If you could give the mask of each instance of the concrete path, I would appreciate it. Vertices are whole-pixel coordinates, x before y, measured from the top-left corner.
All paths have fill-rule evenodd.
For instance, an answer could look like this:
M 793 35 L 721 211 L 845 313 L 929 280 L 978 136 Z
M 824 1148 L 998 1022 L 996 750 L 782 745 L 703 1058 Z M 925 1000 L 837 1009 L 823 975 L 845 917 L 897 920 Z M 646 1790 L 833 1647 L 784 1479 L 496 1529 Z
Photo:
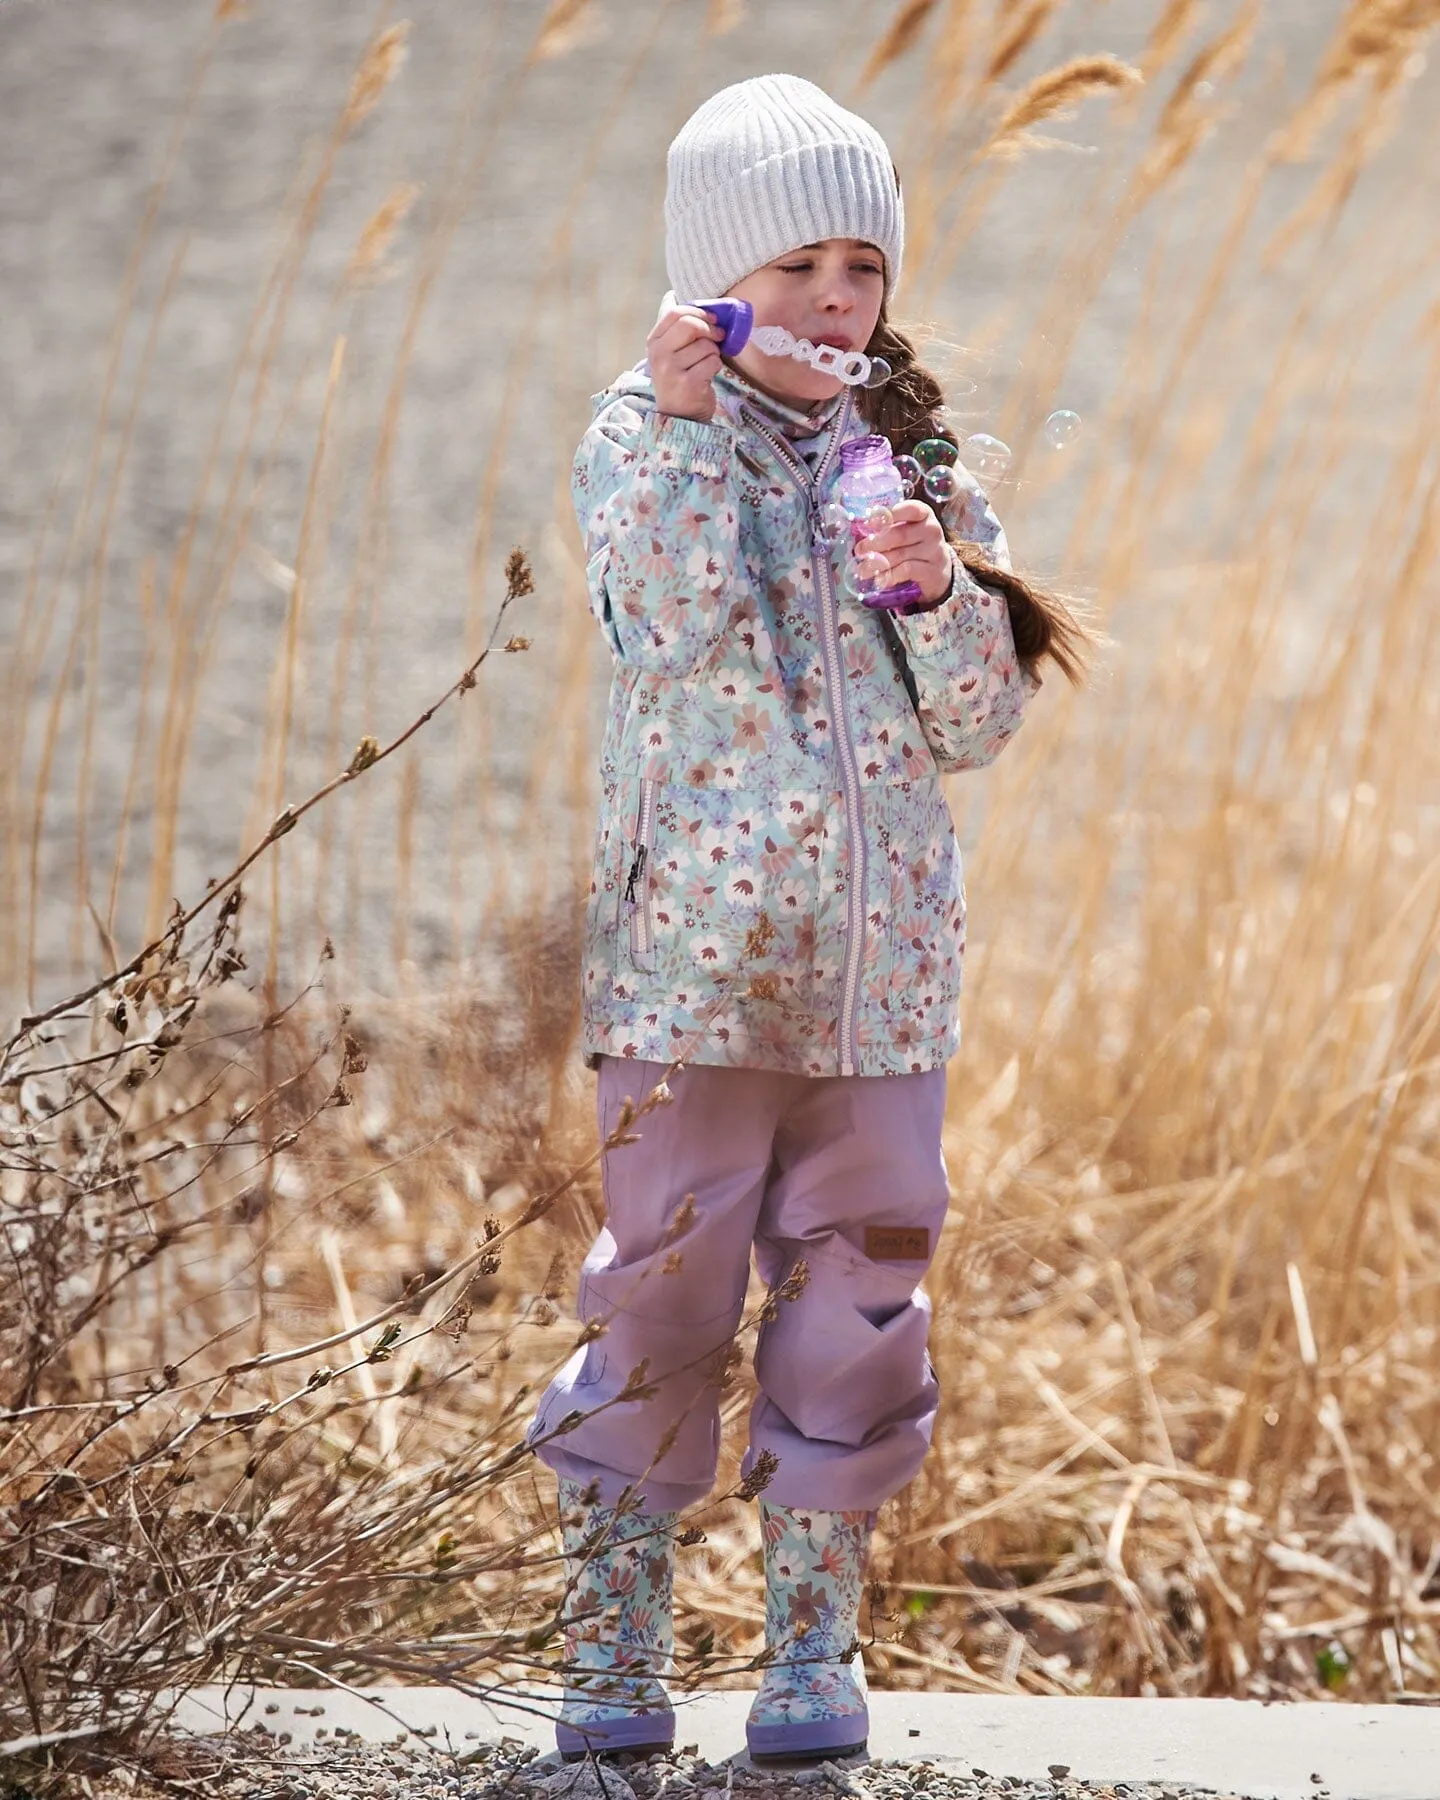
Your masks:
M 871 1695 L 871 1757 L 928 1760 L 953 1769 L 1035 1779 L 1059 1763 L 1090 1783 L 1169 1781 L 1273 1800 L 1440 1800 L 1440 1708 L 1310 1704 L 1290 1706 L 1206 1699 L 1147 1700 L 1002 1697 L 886 1692 Z M 174 1721 L 183 1729 L 206 1732 L 258 1722 L 301 1743 L 342 1728 L 372 1739 L 394 1737 L 406 1726 L 462 1752 L 479 1741 L 507 1736 L 551 1750 L 550 1701 L 536 1699 L 521 1707 L 473 1700 L 439 1688 L 366 1688 L 363 1697 L 326 1690 L 237 1689 L 201 1688 L 181 1702 Z M 713 1763 L 742 1749 L 749 1693 L 722 1691 L 683 1702 L 679 1738 Z

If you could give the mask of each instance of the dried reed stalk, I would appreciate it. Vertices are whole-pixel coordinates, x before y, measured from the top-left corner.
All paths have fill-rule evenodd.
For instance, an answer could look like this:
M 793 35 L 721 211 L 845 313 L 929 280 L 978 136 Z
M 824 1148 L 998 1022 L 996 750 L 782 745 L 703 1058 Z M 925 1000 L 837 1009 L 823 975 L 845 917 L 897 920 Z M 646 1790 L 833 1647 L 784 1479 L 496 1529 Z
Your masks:
M 418 184 L 402 183 L 394 187 L 371 216 L 363 229 L 346 270 L 345 280 L 349 283 L 375 280 L 383 274 L 385 262 L 400 228 L 421 192 Z
M 408 53 L 409 21 L 401 21 L 381 31 L 367 48 L 353 79 L 341 118 L 341 130 L 347 134 L 352 131 L 370 115 L 402 68 Z
M 858 85 L 863 90 L 886 68 L 908 53 L 918 41 L 938 0 L 902 0 L 891 23 L 866 60 L 859 77 Z
M 984 71 L 984 80 L 989 83 L 1000 81 L 1041 35 L 1061 0 L 1020 0 L 1020 4 L 999 10 L 996 30 Z
M 598 25 L 595 0 L 553 0 L 542 20 L 531 51 L 531 61 L 547 60 L 567 53 L 578 46 Z
M 978 153 L 978 157 L 992 156 L 1023 147 L 1034 124 L 1071 116 L 1085 100 L 1096 94 L 1119 91 L 1140 85 L 1144 79 L 1138 69 L 1112 56 L 1079 57 L 1034 79 L 1006 108 L 989 138 Z

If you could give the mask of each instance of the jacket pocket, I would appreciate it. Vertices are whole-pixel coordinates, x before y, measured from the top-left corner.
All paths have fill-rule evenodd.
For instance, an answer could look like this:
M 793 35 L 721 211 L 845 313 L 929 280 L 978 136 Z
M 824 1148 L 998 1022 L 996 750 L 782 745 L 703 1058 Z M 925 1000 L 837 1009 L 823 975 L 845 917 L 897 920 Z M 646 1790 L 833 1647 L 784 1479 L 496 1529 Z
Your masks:
M 648 972 L 653 971 L 656 964 L 651 896 L 657 792 L 658 783 L 644 778 L 640 786 L 631 859 L 621 900 L 629 915 L 630 961 L 635 968 Z
M 886 790 L 891 806 L 887 861 L 889 869 L 888 972 L 884 985 L 886 1007 L 894 1019 L 904 1021 L 918 1041 L 948 1031 L 959 999 L 965 942 L 966 908 L 962 862 L 949 810 L 938 781 L 896 785 Z

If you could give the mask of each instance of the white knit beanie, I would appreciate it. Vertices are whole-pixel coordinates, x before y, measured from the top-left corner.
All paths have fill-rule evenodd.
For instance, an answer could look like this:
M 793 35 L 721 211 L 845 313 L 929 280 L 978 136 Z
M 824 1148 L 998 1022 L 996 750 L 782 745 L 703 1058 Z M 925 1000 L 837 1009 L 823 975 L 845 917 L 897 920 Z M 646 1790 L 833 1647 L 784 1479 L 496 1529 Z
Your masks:
M 670 145 L 665 209 L 667 270 L 672 289 L 683 301 L 720 296 L 748 274 L 801 245 L 837 236 L 870 241 L 885 254 L 887 296 L 898 280 L 903 252 L 904 214 L 898 178 L 884 140 L 873 127 L 806 80 L 786 74 L 768 74 L 727 87 L 710 98 L 689 119 Z

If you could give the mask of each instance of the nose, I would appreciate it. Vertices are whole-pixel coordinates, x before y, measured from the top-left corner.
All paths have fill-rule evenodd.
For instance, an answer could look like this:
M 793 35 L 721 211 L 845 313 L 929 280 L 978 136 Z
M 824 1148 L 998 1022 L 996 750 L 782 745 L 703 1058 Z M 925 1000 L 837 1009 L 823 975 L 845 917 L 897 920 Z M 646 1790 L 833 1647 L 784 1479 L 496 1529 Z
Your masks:
M 842 268 L 831 271 L 827 278 L 823 280 L 816 298 L 818 310 L 829 315 L 843 315 L 854 308 L 858 295 L 858 285 L 848 270 Z

